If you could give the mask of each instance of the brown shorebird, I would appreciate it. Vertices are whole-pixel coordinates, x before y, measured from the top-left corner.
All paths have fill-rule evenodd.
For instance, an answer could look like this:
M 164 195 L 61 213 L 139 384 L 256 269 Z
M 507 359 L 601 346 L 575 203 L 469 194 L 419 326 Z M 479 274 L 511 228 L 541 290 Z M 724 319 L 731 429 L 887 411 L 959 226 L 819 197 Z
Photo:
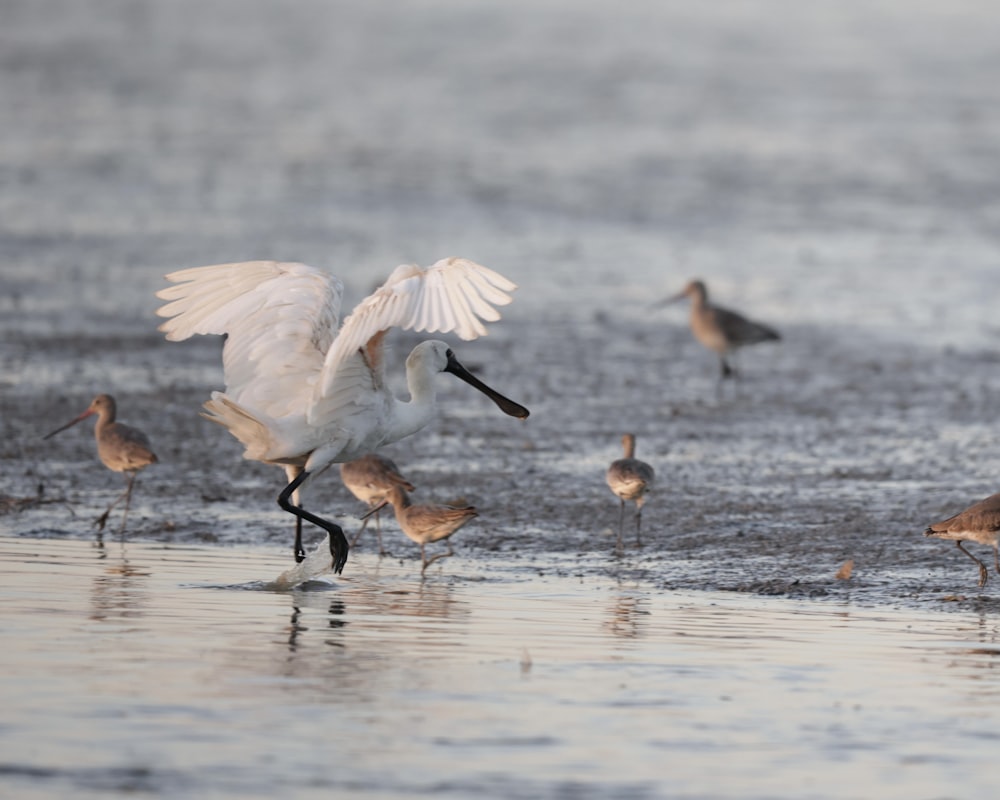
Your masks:
M 445 505 L 427 504 L 413 505 L 402 486 L 393 485 L 386 490 L 384 502 L 368 513 L 369 515 L 388 503 L 392 505 L 398 524 L 406 536 L 419 545 L 421 550 L 422 566 L 421 575 L 425 574 L 426 568 L 439 559 L 453 554 L 450 537 L 478 514 L 474 506 L 454 507 Z M 428 559 L 425 553 L 425 544 L 442 540 L 448 540 L 448 551 Z
M 720 381 L 738 374 L 726 357 L 742 346 L 781 339 L 779 333 L 766 325 L 749 320 L 737 312 L 709 303 L 706 284 L 699 280 L 691 280 L 680 293 L 667 299 L 664 303 L 676 302 L 688 296 L 691 300 L 690 326 L 695 337 L 702 345 L 716 353 L 720 360 Z
M 100 460 L 110 470 L 128 474 L 128 482 L 125 490 L 94 523 L 102 531 L 110 513 L 121 500 L 126 499 L 120 531 L 124 532 L 134 482 L 138 472 L 149 465 L 157 462 L 158 458 L 152 451 L 148 437 L 138 429 L 115 421 L 116 405 L 114 398 L 107 394 L 99 394 L 84 412 L 66 424 L 46 435 L 47 439 L 96 413 L 98 417 L 95 427 L 95 436 Z
M 635 436 L 629 432 L 622 436 L 624 457 L 612 462 L 606 473 L 606 480 L 613 493 L 620 498 L 621 504 L 616 552 L 621 553 L 623 546 L 623 527 L 626 501 L 634 501 L 636 505 L 636 538 L 637 546 L 641 546 L 640 531 L 642 507 L 645 502 L 647 493 L 652 489 L 655 477 L 655 471 L 649 464 L 635 458 Z
M 1000 555 L 998 555 L 998 538 L 1000 538 L 1000 493 L 997 493 L 942 521 L 930 525 L 924 532 L 925 536 L 957 541 L 956 546 L 979 566 L 979 588 L 985 587 L 988 579 L 988 571 L 984 563 L 964 548 L 961 542 L 970 541 L 992 546 L 994 550 L 994 560 L 998 574 L 1000 574 Z
M 394 485 L 402 487 L 406 492 L 411 492 L 416 488 L 400 472 L 397 466 L 390 458 L 374 453 L 370 453 L 358 459 L 341 464 L 340 471 L 343 483 L 354 496 L 369 505 L 375 518 L 377 536 L 380 554 L 385 554 L 381 535 L 379 511 L 386 497 L 386 490 Z M 354 547 L 368 523 L 369 516 L 365 515 L 361 528 L 349 544 Z

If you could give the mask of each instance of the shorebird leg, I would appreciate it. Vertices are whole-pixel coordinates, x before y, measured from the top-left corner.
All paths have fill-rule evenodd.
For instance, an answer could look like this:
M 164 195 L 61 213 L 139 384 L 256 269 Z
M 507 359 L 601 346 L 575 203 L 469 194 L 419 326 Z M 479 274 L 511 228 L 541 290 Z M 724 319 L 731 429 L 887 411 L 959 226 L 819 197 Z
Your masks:
M 641 504 L 637 504 L 636 516 L 636 544 L 637 548 L 641 547 L 641 535 L 640 537 L 642 507 Z
M 122 494 L 97 518 L 93 521 L 93 526 L 97 527 L 98 532 L 102 532 L 106 524 L 108 518 L 115 505 L 121 500 L 124 494 Z
M 119 532 L 123 537 L 125 528 L 128 513 L 130 506 L 132 492 L 135 479 L 137 475 L 137 471 L 131 471 L 125 497 L 125 506 L 123 512 L 122 520 Z
M 125 489 L 108 507 L 103 514 L 96 519 L 93 524 L 97 527 L 99 531 L 103 531 L 112 510 L 120 503 L 122 499 L 126 499 L 126 505 L 121 527 L 120 532 L 124 532 L 125 525 L 133 484 L 137 473 L 131 470 L 128 483 Z
M 426 558 L 423 544 L 421 544 L 422 568 L 421 575 L 423 577 L 428 567 L 435 562 L 443 558 L 453 555 L 453 551 L 449 542 L 449 550 L 444 553 L 440 553 L 428 559 Z
M 970 558 L 977 563 L 979 570 L 979 587 L 982 588 L 986 585 L 988 578 L 988 571 L 984 563 L 962 546 L 962 541 L 956 540 L 957 547 Z
M 736 377 L 737 373 L 733 366 L 729 363 L 724 355 L 720 355 L 720 381 L 723 380 Z
M 288 498 L 307 480 L 311 473 L 304 470 L 280 492 L 277 502 L 282 509 L 323 529 L 329 534 L 332 563 L 332 568 L 335 573 L 341 573 L 346 562 L 349 550 L 349 544 L 340 526 L 330 521 L 308 512 L 302 508 L 291 503 Z M 294 553 L 296 562 L 301 563 L 306 557 L 301 538 L 301 526 L 297 525 Z
M 379 549 L 379 553 L 381 557 L 387 554 L 387 552 L 384 548 L 381 533 L 380 515 L 377 513 L 375 514 L 376 526 L 376 533 Z
M 351 548 L 355 545 L 366 528 L 371 516 L 374 515 L 376 523 L 376 533 L 380 555 L 383 556 L 388 553 L 384 548 L 381 533 L 380 515 L 379 511 L 388 503 L 384 500 L 361 517 L 362 525 L 350 542 Z
M 379 547 L 379 554 L 382 556 L 387 555 L 382 543 L 379 511 L 390 503 L 387 499 L 383 499 L 361 517 L 363 522 L 362 527 L 353 541 L 351 542 L 352 546 L 366 526 L 370 517 L 374 514 L 376 521 L 376 531 Z
M 369 518 L 368 513 L 361 518 L 362 522 L 361 527 L 355 535 L 350 541 L 350 546 L 354 547 L 367 526 Z
M 625 510 L 625 499 L 620 499 L 620 510 L 618 532 L 616 543 L 616 554 L 621 555 L 623 551 L 623 529 Z

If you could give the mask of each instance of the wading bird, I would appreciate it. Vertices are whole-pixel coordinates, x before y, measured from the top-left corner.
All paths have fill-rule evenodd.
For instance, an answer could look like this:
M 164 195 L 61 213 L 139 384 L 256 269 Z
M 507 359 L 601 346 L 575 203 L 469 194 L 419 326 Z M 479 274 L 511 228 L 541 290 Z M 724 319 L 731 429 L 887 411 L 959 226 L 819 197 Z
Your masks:
M 410 401 L 398 400 L 385 384 L 383 342 L 390 327 L 424 332 L 454 332 L 465 341 L 487 334 L 482 322 L 500 319 L 495 307 L 508 304 L 515 284 L 493 271 L 466 259 L 448 258 L 428 268 L 401 265 L 338 326 L 343 290 L 342 281 L 326 272 L 303 264 L 260 261 L 185 269 L 165 276 L 174 284 L 156 295 L 167 302 L 156 314 L 169 319 L 159 327 L 169 341 L 180 341 L 196 334 L 226 334 L 223 356 L 225 392 L 213 392 L 205 406 L 207 418 L 226 427 L 245 447 L 244 458 L 283 466 L 289 481 L 277 498 L 280 507 L 296 516 L 295 559 L 304 559 L 301 530 L 303 519 L 328 531 L 334 572 L 342 572 L 350 548 L 340 526 L 303 509 L 299 497 L 309 481 L 332 464 L 347 462 L 423 429 L 436 415 L 434 376 L 449 371 L 488 396 L 504 413 L 524 420 L 530 412 L 489 387 L 464 368 L 444 341 L 426 340 L 415 347 L 405 362 Z
M 397 521 L 404 534 L 414 542 L 420 545 L 422 564 L 421 576 L 425 574 L 426 568 L 439 559 L 453 555 L 450 538 L 453 534 L 479 514 L 473 506 L 455 507 L 444 505 L 427 504 L 413 505 L 401 486 L 395 485 L 388 489 L 384 501 L 368 514 L 372 514 L 387 503 L 392 505 Z M 425 544 L 448 539 L 448 550 L 429 559 L 425 556 Z
M 390 458 L 374 453 L 370 453 L 360 458 L 341 464 L 340 469 L 342 481 L 352 494 L 370 507 L 375 518 L 379 553 L 385 554 L 381 536 L 380 513 L 382 502 L 386 497 L 387 490 L 393 486 L 399 486 L 409 493 L 416 488 L 400 472 L 396 464 Z M 368 523 L 369 515 L 365 514 L 361 528 L 349 544 L 354 547 Z
M 126 499 L 119 532 L 124 532 L 134 483 L 138 472 L 150 464 L 157 463 L 158 458 L 152 451 L 149 439 L 143 432 L 133 427 L 115 421 L 116 405 L 114 398 L 107 394 L 99 394 L 84 412 L 66 424 L 43 437 L 47 439 L 94 414 L 99 416 L 94 427 L 99 459 L 110 470 L 128 474 L 128 482 L 125 490 L 94 523 L 103 531 L 110 513 L 121 500 Z
M 612 491 L 621 500 L 618 535 L 615 551 L 621 554 L 623 547 L 623 527 L 626 501 L 634 501 L 636 505 L 636 545 L 641 545 L 640 532 L 642 507 L 646 499 L 646 495 L 653 487 L 656 472 L 649 464 L 635 458 L 635 436 L 629 432 L 622 436 L 624 457 L 612 462 L 606 473 L 606 480 Z
M 690 327 L 694 336 L 702 345 L 716 353 L 720 360 L 720 381 L 738 375 L 727 356 L 743 346 L 781 339 L 779 333 L 766 325 L 749 320 L 736 312 L 710 303 L 706 284 L 699 280 L 691 280 L 682 291 L 664 301 L 660 305 L 676 302 L 686 297 L 691 299 Z
M 988 579 L 988 570 L 983 562 L 963 547 L 963 541 L 972 541 L 993 547 L 996 571 L 1000 574 L 1000 555 L 998 555 L 998 539 L 1000 539 L 1000 493 L 997 493 L 942 521 L 929 525 L 924 533 L 926 536 L 956 541 L 957 547 L 966 555 L 978 564 L 979 572 L 979 588 L 985 587 Z

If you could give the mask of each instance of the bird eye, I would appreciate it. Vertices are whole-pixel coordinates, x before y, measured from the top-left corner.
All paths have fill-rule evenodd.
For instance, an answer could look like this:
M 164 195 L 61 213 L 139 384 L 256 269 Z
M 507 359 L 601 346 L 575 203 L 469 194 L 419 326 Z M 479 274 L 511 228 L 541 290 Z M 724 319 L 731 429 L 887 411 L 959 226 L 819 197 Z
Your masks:
M 455 357 L 454 356 L 453 352 L 449 347 L 446 351 L 446 357 L 450 359 Z

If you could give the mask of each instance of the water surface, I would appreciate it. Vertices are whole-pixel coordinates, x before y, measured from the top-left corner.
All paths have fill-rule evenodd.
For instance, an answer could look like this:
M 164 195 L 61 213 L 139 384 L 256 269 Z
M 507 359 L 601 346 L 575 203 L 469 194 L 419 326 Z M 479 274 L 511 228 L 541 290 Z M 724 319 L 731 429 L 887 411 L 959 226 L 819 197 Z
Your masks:
M 706 593 L 656 593 L 644 585 L 597 579 L 491 580 L 487 569 L 470 566 L 461 580 L 439 571 L 420 583 L 411 563 L 358 555 L 349 576 L 319 579 L 287 593 L 260 591 L 259 585 L 286 566 L 284 552 L 135 544 L 97 549 L 84 541 L 0 539 L 3 741 L 0 785 L 10 797 L 141 795 L 219 797 L 260 796 L 651 797 L 987 797 L 992 792 L 994 755 L 1000 723 L 997 628 L 980 615 L 862 609 Z

